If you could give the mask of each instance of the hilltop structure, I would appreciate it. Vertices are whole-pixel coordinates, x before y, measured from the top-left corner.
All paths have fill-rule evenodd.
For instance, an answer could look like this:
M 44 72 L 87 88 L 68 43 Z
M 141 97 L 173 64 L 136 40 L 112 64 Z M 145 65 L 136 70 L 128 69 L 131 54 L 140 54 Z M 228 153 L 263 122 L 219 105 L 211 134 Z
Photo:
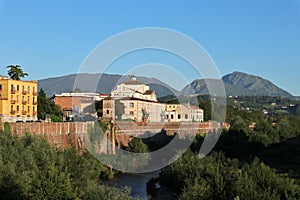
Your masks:
M 149 86 L 143 83 L 137 81 L 135 76 L 133 76 L 130 81 L 124 82 L 117 85 L 115 89 L 112 89 L 111 96 L 103 100 L 103 118 L 115 120 L 130 120 L 138 122 L 183 122 L 181 121 L 189 122 L 193 121 L 202 122 L 204 118 L 204 114 L 203 109 L 199 108 L 195 106 L 175 104 L 170 105 L 158 102 L 155 92 L 156 91 L 150 90 Z M 123 104 L 124 108 L 118 107 L 116 102 Z
M 38 81 L 30 81 L 12 80 L 5 76 L 0 76 L 0 121 L 3 122 L 29 121 L 37 120 L 37 98 L 38 94 L 37 90 L 38 86 Z
M 150 90 L 150 89 L 149 85 L 147 85 L 141 82 L 137 81 L 136 77 L 132 75 L 131 80 L 121 83 L 116 86 L 116 88 L 111 91 L 111 97 L 115 99 L 120 99 L 126 97 L 132 97 L 144 100 L 154 101 L 157 102 L 157 97 L 154 90 Z

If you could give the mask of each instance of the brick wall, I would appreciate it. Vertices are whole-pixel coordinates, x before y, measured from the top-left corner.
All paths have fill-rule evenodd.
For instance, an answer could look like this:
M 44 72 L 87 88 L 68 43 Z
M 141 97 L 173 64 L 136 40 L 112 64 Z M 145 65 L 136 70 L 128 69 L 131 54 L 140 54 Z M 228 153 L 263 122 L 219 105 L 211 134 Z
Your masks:
M 60 148 L 66 148 L 72 145 L 78 148 L 82 148 L 82 136 L 87 133 L 87 129 L 89 122 L 70 122 L 66 123 L 60 122 L 56 123 L 52 122 L 30 123 L 15 123 L 11 122 L 13 123 L 9 123 L 11 132 L 20 135 L 24 135 L 27 133 L 32 133 L 43 137 L 48 140 L 50 144 L 54 145 Z M 0 128 L 4 131 L 4 123 L 0 123 Z
M 80 110 L 81 104 L 81 97 L 62 96 L 56 96 L 54 102 L 55 100 L 55 104 L 60 106 L 61 110 L 68 109 L 66 110 L 70 110 L 74 107 L 78 107 Z

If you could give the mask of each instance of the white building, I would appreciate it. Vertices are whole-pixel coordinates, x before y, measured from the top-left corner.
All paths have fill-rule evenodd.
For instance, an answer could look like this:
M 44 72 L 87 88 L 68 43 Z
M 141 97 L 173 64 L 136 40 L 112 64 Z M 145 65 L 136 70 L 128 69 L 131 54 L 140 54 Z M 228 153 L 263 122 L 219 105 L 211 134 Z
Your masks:
M 203 122 L 204 120 L 204 110 L 196 106 L 187 105 L 175 104 L 166 104 L 165 107 L 165 112 L 167 121 L 172 122 L 192 122 L 190 121 L 199 122 Z
M 153 101 L 157 101 L 157 97 L 156 96 L 155 91 L 152 90 L 151 91 L 149 86 L 136 80 L 136 77 L 132 75 L 131 80 L 121 83 L 116 86 L 116 88 L 111 91 L 111 97 L 115 99 L 120 99 L 126 97 L 132 97 L 147 100 Z
M 158 103 L 156 95 L 154 90 L 150 90 L 149 86 L 143 83 L 137 81 L 134 75 L 129 81 L 118 84 L 115 89 L 111 90 L 111 96 L 103 100 L 103 118 L 110 118 L 116 120 L 130 120 L 138 122 L 190 122 L 194 121 L 196 122 L 200 122 L 204 121 L 204 114 L 203 109 L 199 108 L 195 106 L 175 104 L 168 104 Z M 121 106 L 116 106 L 120 103 L 124 104 Z M 120 107 L 123 109 L 124 106 L 124 110 L 120 111 Z M 122 115 L 118 114 L 122 112 Z

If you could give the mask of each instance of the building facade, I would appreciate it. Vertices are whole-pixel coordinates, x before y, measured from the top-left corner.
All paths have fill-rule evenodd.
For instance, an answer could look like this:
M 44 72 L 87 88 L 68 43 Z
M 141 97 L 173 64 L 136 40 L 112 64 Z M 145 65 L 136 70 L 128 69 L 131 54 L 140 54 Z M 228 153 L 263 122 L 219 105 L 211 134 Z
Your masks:
M 176 104 L 167 104 L 159 103 L 156 96 L 155 91 L 151 90 L 149 86 L 136 80 L 136 77 L 133 76 L 129 81 L 118 84 L 115 89 L 113 89 L 109 98 L 103 100 L 103 118 L 109 118 L 115 120 L 128 120 L 138 122 L 193 122 L 191 121 L 200 122 L 204 122 L 204 113 L 202 109 L 195 106 Z
M 103 118 L 107 119 L 111 119 L 114 120 L 116 115 L 115 114 L 115 100 L 109 96 L 109 97 L 103 99 L 102 105 L 103 111 L 102 110 L 103 114 Z
M 166 104 L 166 117 L 167 121 L 172 122 L 193 122 L 191 121 L 198 122 L 203 122 L 204 120 L 204 113 L 203 109 L 200 108 L 195 106 L 179 104 Z
M 94 93 L 90 93 L 78 92 L 79 93 L 73 92 L 75 93 L 67 93 L 55 94 L 55 96 L 54 101 L 56 105 L 60 106 L 62 113 L 63 111 L 64 117 L 72 118 L 74 115 L 83 114 L 87 114 L 87 113 L 91 114 L 95 114 L 96 111 L 94 107 L 90 107 L 93 106 L 95 102 L 98 102 L 107 97 L 109 96 L 107 95 Z
M 154 101 L 144 100 L 145 99 L 140 99 L 133 97 L 128 97 L 119 100 L 124 106 L 124 114 L 122 114 L 121 119 L 122 120 L 132 120 L 136 122 L 164 122 L 166 118 L 165 115 L 165 104 Z
M 132 76 L 130 81 L 129 79 L 129 81 L 118 84 L 111 92 L 111 97 L 115 99 L 121 99 L 127 97 L 132 97 L 136 98 L 141 99 L 152 101 L 157 101 L 157 97 L 154 90 L 150 90 L 150 87 L 147 85 L 138 81 L 137 80 L 135 76 Z
M 0 76 L 0 113 L 1 119 L 0 117 L 1 122 L 29 121 L 37 120 L 37 101 L 38 91 L 37 93 L 38 85 L 38 81 L 27 81 L 13 80 L 8 78 L 4 76 Z

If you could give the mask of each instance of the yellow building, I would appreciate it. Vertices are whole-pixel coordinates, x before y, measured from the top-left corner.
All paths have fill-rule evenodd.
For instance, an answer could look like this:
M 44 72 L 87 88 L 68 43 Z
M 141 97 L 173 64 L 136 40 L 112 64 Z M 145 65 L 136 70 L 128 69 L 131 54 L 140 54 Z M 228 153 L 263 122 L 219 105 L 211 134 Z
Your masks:
M 21 120 L 22 121 L 28 121 L 37 120 L 37 99 L 38 91 L 37 93 L 38 81 L 27 81 L 13 80 L 9 78 L 4 76 L 0 76 L 0 122 L 13 122 Z

